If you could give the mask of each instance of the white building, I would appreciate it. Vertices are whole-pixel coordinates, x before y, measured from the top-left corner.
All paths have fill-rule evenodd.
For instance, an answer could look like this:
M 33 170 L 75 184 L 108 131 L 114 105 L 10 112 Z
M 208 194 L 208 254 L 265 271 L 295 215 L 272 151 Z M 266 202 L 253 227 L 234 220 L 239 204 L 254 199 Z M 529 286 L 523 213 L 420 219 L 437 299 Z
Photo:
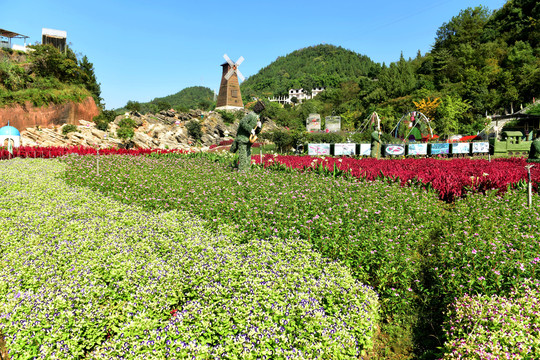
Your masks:
M 290 89 L 288 95 L 279 97 L 268 98 L 269 101 L 274 102 L 278 102 L 281 104 L 292 104 L 292 98 L 296 98 L 300 102 L 311 99 L 326 89 L 323 87 L 318 87 L 311 90 L 311 94 L 306 93 L 303 88 L 297 89 Z

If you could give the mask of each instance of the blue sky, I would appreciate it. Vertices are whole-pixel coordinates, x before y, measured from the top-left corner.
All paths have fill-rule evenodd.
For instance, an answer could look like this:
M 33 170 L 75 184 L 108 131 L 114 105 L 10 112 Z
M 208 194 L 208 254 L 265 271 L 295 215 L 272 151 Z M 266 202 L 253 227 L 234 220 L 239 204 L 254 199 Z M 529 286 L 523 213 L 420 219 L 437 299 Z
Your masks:
M 31 44 L 41 41 L 41 28 L 49 28 L 67 31 L 68 41 L 75 52 L 86 55 L 93 64 L 107 109 L 122 107 L 129 100 L 144 102 L 175 93 L 186 87 L 203 85 L 217 91 L 220 83 L 222 57 L 225 52 L 234 60 L 242 56 L 246 59 L 239 68 L 245 77 L 253 75 L 279 57 L 301 48 L 323 43 L 337 45 L 368 56 L 375 61 L 390 63 L 398 60 L 402 51 L 406 58 L 416 56 L 418 49 L 423 54 L 430 50 L 439 27 L 465 8 L 482 5 L 494 10 L 504 6 L 505 0 L 426 0 L 348 1 L 339 0 L 287 1 L 219 1 L 209 0 L 175 1 L 153 0 L 110 1 L 95 0 L 86 2 L 74 0 L 47 1 L 43 0 L 6 1 L 0 5 L 0 28 L 27 35 Z M 12 43 L 22 43 L 19 39 Z

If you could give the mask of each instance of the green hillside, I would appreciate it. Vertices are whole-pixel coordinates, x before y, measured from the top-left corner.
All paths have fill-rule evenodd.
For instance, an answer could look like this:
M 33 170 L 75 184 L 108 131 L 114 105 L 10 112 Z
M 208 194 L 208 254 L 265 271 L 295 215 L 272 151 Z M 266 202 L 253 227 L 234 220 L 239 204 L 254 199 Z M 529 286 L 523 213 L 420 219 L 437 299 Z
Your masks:
M 245 97 L 260 96 L 286 95 L 291 88 L 297 88 L 311 89 L 315 87 L 339 87 L 342 83 L 350 81 L 358 81 L 364 77 L 374 77 L 380 71 L 380 65 L 374 62 L 368 57 L 335 45 L 318 45 L 297 50 L 283 57 L 280 57 L 241 84 L 242 93 Z
M 133 101 L 129 101 L 124 108 L 115 110 L 118 112 L 122 112 L 125 110 L 135 110 L 144 113 L 150 112 L 152 113 L 156 113 L 162 110 L 167 110 L 173 108 L 179 111 L 187 111 L 190 109 L 197 109 L 210 110 L 215 104 L 213 98 L 214 98 L 214 94 L 212 90 L 206 87 L 200 86 L 192 86 L 184 89 L 174 94 L 163 97 L 158 97 L 149 102 L 145 102 L 141 103 Z
M 213 101 L 214 94 L 212 90 L 206 87 L 200 86 L 192 86 L 184 89 L 174 94 L 152 100 L 151 102 L 156 104 L 160 102 L 165 102 L 169 104 L 174 108 L 179 107 L 191 108 L 192 109 L 201 107 L 201 105 L 207 105 Z
M 78 59 L 74 52 L 68 47 L 65 53 L 50 45 L 34 45 L 29 47 L 32 51 L 25 53 L 8 49 L 0 49 L 0 107 L 15 104 L 23 104 L 28 101 L 36 106 L 42 106 L 51 103 L 62 103 L 72 101 L 79 102 L 91 95 L 97 104 L 101 105 L 100 86 L 96 79 L 93 66 L 86 56 Z

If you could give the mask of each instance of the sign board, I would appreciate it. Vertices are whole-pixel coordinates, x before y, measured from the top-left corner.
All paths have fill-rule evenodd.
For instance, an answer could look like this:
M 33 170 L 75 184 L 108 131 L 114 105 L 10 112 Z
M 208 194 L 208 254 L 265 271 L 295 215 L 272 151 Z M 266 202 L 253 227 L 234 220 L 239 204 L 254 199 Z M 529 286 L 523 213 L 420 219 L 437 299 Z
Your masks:
M 371 154 L 371 144 L 367 143 L 362 143 L 361 145 L 360 143 L 359 155 L 364 156 L 370 156 Z
M 473 142 L 472 145 L 472 153 L 488 153 L 489 151 L 489 142 Z
M 425 143 L 420 143 L 418 144 L 409 144 L 408 147 L 408 155 L 427 155 L 427 144 Z
M 321 118 L 319 114 L 309 114 L 309 115 L 306 121 L 306 130 L 309 132 L 320 131 L 321 129 Z
M 308 144 L 308 155 L 314 156 L 321 155 L 330 155 L 330 144 L 326 144 L 322 143 L 324 144 Z
M 386 144 L 384 148 L 384 154 L 387 156 L 397 156 L 404 155 L 405 153 L 405 147 L 404 145 L 396 144 Z
M 449 154 L 450 150 L 450 144 L 448 143 L 435 143 L 431 144 L 431 149 L 430 154 L 433 155 L 445 154 Z
M 356 153 L 356 144 L 354 143 L 336 143 L 334 146 L 334 155 L 339 156 L 344 156 L 355 155 Z
M 453 143 L 452 146 L 452 154 L 468 154 L 470 150 L 470 143 Z
M 341 130 L 341 117 L 339 116 L 327 116 L 325 119 L 325 130 L 329 131 L 330 132 L 337 132 Z

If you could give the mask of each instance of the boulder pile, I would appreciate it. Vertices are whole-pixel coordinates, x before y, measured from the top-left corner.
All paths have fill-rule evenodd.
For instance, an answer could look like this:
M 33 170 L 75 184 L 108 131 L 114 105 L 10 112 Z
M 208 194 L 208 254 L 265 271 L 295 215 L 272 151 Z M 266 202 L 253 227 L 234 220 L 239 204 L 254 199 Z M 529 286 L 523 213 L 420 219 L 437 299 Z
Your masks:
M 89 146 L 97 148 L 121 147 L 158 149 L 180 149 L 187 150 L 196 146 L 203 151 L 208 149 L 213 145 L 219 145 L 222 141 L 234 138 L 238 125 L 238 119 L 231 123 L 224 122 L 222 117 L 219 113 L 211 111 L 191 110 L 186 114 L 168 110 L 153 114 L 149 113 L 144 115 L 134 112 L 117 116 L 114 122 L 110 123 L 107 131 L 99 130 L 94 122 L 80 120 L 75 130 L 64 135 L 62 130 L 65 125 L 49 128 L 42 128 L 38 127 L 28 128 L 21 132 L 21 142 L 23 146 Z M 117 131 L 121 120 L 127 117 L 131 118 L 135 123 L 134 136 L 130 141 L 124 141 L 117 137 Z M 199 123 L 202 135 L 200 139 L 193 139 L 186 126 L 191 120 Z M 273 121 L 267 121 L 262 131 L 271 131 L 277 127 Z

